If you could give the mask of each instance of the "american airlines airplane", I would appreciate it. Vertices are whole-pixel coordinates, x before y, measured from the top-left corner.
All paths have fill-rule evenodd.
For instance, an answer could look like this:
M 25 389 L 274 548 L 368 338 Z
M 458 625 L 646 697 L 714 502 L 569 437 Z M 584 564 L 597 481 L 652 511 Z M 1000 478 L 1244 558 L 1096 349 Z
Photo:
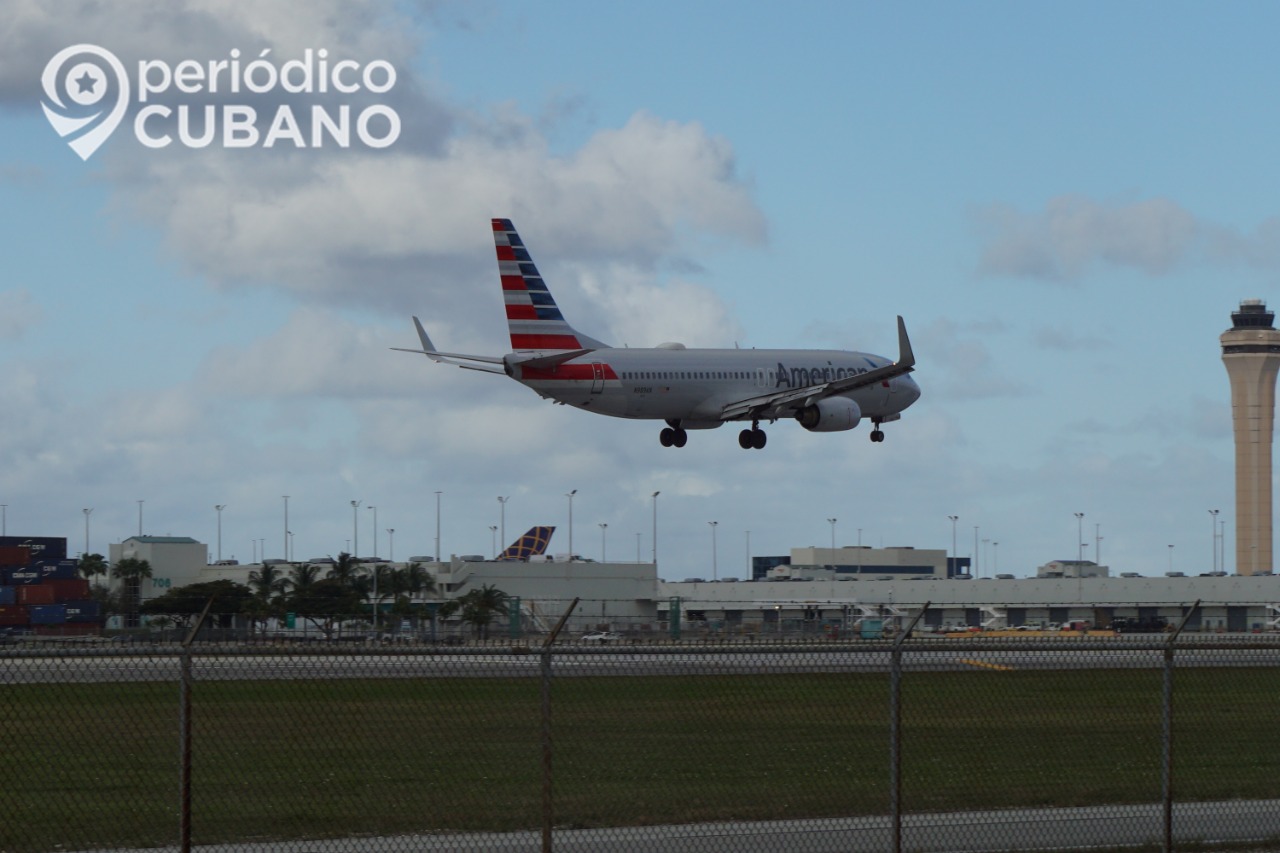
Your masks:
M 418 317 L 412 317 L 422 349 L 393 349 L 422 354 L 439 363 L 508 376 L 554 402 L 613 417 L 664 420 L 659 440 L 664 447 L 684 447 L 688 430 L 716 428 L 729 421 L 751 422 L 738 436 L 743 449 L 763 449 L 767 438 L 759 423 L 791 417 L 813 433 L 852 430 L 864 418 L 872 421 L 871 441 L 882 442 L 881 424 L 896 420 L 921 394 L 911 377 L 915 361 L 902 316 L 898 317 L 899 355 L 897 361 L 866 353 L 834 350 L 692 349 L 678 343 L 665 343 L 653 348 L 615 348 L 578 332 L 565 320 L 510 220 L 492 219 L 492 227 L 513 353 L 499 357 L 440 352 L 432 343 Z

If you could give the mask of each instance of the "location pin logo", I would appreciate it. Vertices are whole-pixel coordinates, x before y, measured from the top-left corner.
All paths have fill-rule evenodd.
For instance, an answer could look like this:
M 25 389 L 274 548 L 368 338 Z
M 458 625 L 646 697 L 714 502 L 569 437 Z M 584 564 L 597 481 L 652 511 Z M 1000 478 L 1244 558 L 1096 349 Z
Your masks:
M 123 65 L 113 53 L 95 45 L 81 44 L 66 48 L 54 55 L 44 69 L 42 82 L 46 98 L 41 104 L 47 118 L 60 137 L 68 138 L 68 144 L 83 160 L 87 160 L 110 135 L 121 121 L 127 109 L 129 100 L 129 82 Z

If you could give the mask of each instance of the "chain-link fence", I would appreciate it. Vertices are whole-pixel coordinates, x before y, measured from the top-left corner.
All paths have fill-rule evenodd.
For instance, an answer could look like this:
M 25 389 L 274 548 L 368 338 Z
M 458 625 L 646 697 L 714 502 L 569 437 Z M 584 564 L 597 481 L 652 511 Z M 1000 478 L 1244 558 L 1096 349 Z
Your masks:
M 366 645 L 346 642 L 32 643 L 0 647 L 1 849 L 7 853 L 153 848 L 296 851 L 555 850 L 713 851 L 1064 850 L 1091 848 L 1236 849 L 1280 840 L 1280 638 L 1270 635 L 1236 637 L 982 638 L 970 635 L 911 638 L 901 631 L 897 640 L 832 637 L 786 642 L 764 637 L 672 641 L 625 633 L 601 641 L 471 640 Z

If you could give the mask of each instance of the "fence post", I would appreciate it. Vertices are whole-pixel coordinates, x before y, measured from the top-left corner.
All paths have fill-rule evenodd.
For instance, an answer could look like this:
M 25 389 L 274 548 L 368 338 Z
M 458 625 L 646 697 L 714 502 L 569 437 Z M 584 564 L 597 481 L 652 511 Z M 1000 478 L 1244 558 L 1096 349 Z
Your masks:
M 545 640 L 540 653 L 541 663 L 540 695 L 541 703 L 542 788 L 542 853 L 552 853 L 552 830 L 554 817 L 552 791 L 552 756 L 551 699 L 552 647 L 568 618 L 579 602 L 579 598 L 575 597 Z
M 191 645 L 205 621 L 215 598 L 210 597 L 200 615 L 182 643 L 180 660 L 179 707 L 180 771 L 180 850 L 184 853 L 191 853 L 191 829 L 192 735 L 191 727 L 192 717 L 191 691 L 192 673 Z
M 1163 853 L 1173 853 L 1173 721 L 1173 687 L 1174 643 L 1199 605 L 1201 600 L 1197 599 L 1184 615 L 1167 640 L 1164 647 L 1162 757 Z
M 932 602 L 926 602 L 901 632 L 895 638 L 891 653 L 890 672 L 890 784 L 892 835 L 892 852 L 902 853 L 901 777 L 901 672 L 902 646 Z

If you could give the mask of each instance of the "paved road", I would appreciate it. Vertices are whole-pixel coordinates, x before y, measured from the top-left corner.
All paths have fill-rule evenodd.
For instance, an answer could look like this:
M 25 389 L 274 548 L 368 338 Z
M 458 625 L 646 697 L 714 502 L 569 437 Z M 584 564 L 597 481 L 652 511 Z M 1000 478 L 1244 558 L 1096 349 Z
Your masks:
M 903 820 L 903 850 L 966 853 L 994 851 L 1059 850 L 1158 844 L 1163 838 L 1162 810 L 1158 804 L 1089 808 L 1014 810 L 909 815 Z M 744 851 L 794 851 L 798 853 L 879 853 L 892 849 L 892 825 L 888 817 L 698 824 L 694 825 L 555 831 L 552 848 L 559 853 L 596 853 L 603 850 L 631 853 L 737 853 Z M 540 832 L 438 834 L 320 841 L 198 846 L 199 853 L 403 853 L 415 851 L 499 851 L 503 853 L 539 853 L 542 849 Z M 1239 844 L 1280 837 L 1280 800 L 1179 804 L 1174 811 L 1174 838 L 1178 844 L 1196 841 Z M 110 853 L 144 853 L 118 850 Z
M 378 649 L 339 651 L 199 651 L 192 660 L 196 680 L 255 680 L 472 677 L 535 677 L 540 671 L 541 655 L 527 650 L 455 649 L 446 651 L 386 650 Z M 591 676 L 755 674 L 811 672 L 888 672 L 891 661 L 887 645 L 874 647 L 806 647 L 682 649 L 678 647 L 632 648 L 556 647 L 553 662 L 556 677 Z M 1153 670 L 1163 665 L 1162 651 L 1152 647 L 1125 646 L 1021 644 L 1007 641 L 910 647 L 903 655 L 904 671 L 1027 670 L 1124 668 Z M 99 649 L 80 652 L 69 649 L 61 653 L 0 652 L 0 684 L 174 681 L 179 677 L 180 659 L 176 650 L 123 651 Z M 1177 667 L 1280 667 L 1280 648 L 1214 648 L 1179 648 L 1176 658 Z

